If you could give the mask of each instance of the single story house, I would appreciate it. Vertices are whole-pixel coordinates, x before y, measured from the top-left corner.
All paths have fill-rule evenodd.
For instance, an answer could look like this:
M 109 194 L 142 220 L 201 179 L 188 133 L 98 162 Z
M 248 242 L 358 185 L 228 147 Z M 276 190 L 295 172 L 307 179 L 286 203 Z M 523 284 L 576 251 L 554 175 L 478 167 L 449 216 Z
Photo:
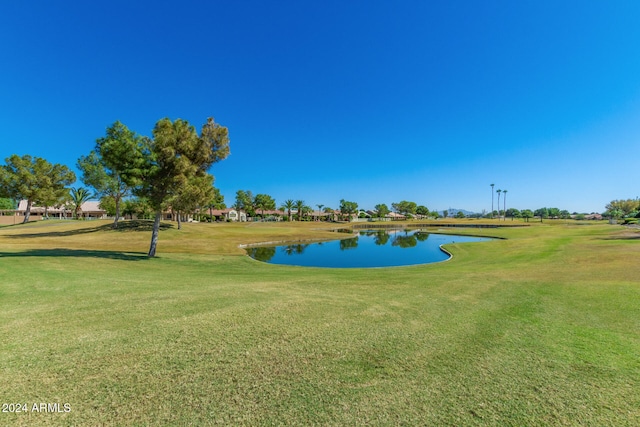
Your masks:
M 41 219 L 46 216 L 57 218 L 73 218 L 73 209 L 70 205 L 53 207 L 47 207 L 32 205 L 30 213 L 34 220 Z M 88 201 L 81 204 L 82 216 L 85 218 L 102 219 L 107 217 L 106 210 L 99 208 L 99 201 Z M 20 200 L 18 207 L 15 211 L 15 216 L 26 216 L 27 200 Z
M 245 212 L 241 210 L 239 211 L 233 208 L 226 208 L 228 209 L 216 210 L 212 210 L 211 213 L 216 220 L 225 221 L 234 221 L 247 222 L 247 216 Z M 203 210 L 202 213 L 209 214 L 210 210 Z

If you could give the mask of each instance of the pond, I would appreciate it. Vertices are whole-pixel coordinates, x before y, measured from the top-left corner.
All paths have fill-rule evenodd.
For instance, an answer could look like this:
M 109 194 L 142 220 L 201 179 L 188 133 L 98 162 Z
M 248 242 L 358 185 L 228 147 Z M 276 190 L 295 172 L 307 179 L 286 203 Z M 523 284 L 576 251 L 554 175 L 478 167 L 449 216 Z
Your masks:
M 246 249 L 249 256 L 257 260 L 274 264 L 315 267 L 351 268 L 388 267 L 432 263 L 448 260 L 451 256 L 441 249 L 441 245 L 452 243 L 479 242 L 491 240 L 491 238 L 444 234 L 429 233 L 421 230 L 386 230 L 367 230 L 354 232 L 354 237 L 338 240 L 321 242 L 288 244 L 277 246 L 263 246 L 251 247 Z

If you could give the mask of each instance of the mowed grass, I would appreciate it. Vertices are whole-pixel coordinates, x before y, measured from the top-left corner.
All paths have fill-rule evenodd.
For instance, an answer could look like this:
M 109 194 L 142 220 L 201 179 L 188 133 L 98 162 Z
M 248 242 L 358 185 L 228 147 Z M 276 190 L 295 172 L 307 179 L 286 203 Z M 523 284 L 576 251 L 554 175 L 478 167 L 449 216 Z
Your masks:
M 0 413 L 0 425 L 503 425 L 640 425 L 640 233 L 617 226 L 551 222 L 518 229 L 452 230 L 506 238 L 489 242 L 447 246 L 455 258 L 440 264 L 382 269 L 324 269 L 266 265 L 244 256 L 238 244 L 335 236 L 316 224 L 186 224 L 180 232 L 173 223 L 160 234 L 159 258 L 145 258 L 151 232 L 142 223 L 112 232 L 106 222 L 42 223 L 0 228 L 0 403 L 28 403 L 27 413 Z M 69 403 L 69 413 L 33 413 L 33 403 Z

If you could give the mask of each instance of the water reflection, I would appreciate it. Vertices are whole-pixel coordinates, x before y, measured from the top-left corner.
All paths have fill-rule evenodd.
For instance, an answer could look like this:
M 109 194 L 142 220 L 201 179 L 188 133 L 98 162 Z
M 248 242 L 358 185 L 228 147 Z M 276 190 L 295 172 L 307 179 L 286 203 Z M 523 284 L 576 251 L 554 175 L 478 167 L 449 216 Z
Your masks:
M 339 245 L 340 250 L 342 251 L 347 250 L 354 249 L 358 247 L 358 237 L 353 237 L 355 238 L 344 239 L 340 240 Z
M 276 253 L 276 247 L 252 247 L 246 249 L 249 256 L 257 260 L 265 262 L 269 262 L 273 257 Z
M 310 244 L 303 244 L 297 243 L 299 244 L 292 244 L 284 246 L 281 247 L 283 252 L 287 254 L 288 255 L 299 255 L 303 254 L 305 250 Z
M 384 230 L 377 230 L 373 232 L 374 244 L 380 246 L 386 245 L 390 239 L 390 234 L 388 233 Z
M 392 230 L 379 229 L 356 231 L 353 237 L 320 243 L 299 243 L 283 245 L 276 247 L 256 247 L 247 249 L 248 255 L 255 259 L 276 264 L 286 264 L 290 265 L 345 268 L 354 267 L 380 267 L 422 264 L 443 261 L 449 258 L 449 254 L 440 249 L 443 244 L 484 241 L 492 239 L 467 236 L 438 234 L 419 230 L 398 229 Z
M 392 246 L 396 246 L 402 248 L 411 248 L 416 246 L 418 242 L 418 241 L 415 235 L 398 235 L 393 238 Z
M 415 235 L 416 239 L 421 242 L 425 242 L 429 237 L 429 233 L 421 231 L 419 231 L 415 233 Z

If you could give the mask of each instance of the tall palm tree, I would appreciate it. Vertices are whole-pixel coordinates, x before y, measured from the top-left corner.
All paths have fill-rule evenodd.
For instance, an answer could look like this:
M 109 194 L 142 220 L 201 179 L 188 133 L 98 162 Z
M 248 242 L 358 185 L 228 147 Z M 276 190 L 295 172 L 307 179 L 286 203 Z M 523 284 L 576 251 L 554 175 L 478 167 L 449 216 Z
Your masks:
M 500 201 L 500 197 L 502 190 L 498 189 L 496 191 L 498 195 L 498 200 L 497 204 L 498 208 L 498 218 L 500 218 Z
M 494 188 L 495 184 L 493 183 L 489 185 L 491 186 L 492 199 L 491 217 L 492 220 L 493 218 L 493 214 L 494 208 L 493 210 L 494 204 Z
M 504 197 L 503 199 L 504 209 L 504 219 L 506 222 L 506 196 L 507 190 L 503 190 L 502 192 Z
M 295 207 L 295 203 L 293 200 L 289 199 L 283 203 L 283 204 L 281 208 L 282 209 L 287 211 L 287 214 L 289 222 L 293 221 L 292 220 L 291 210 Z
M 301 221 L 304 208 L 305 208 L 305 202 L 302 200 L 298 200 L 295 202 L 295 206 L 297 210 L 298 216 L 298 221 Z
M 73 212 L 76 219 L 82 212 L 82 207 L 81 209 L 82 204 L 92 198 L 92 194 L 87 189 L 83 187 L 77 188 L 71 188 L 71 203 L 74 209 Z

